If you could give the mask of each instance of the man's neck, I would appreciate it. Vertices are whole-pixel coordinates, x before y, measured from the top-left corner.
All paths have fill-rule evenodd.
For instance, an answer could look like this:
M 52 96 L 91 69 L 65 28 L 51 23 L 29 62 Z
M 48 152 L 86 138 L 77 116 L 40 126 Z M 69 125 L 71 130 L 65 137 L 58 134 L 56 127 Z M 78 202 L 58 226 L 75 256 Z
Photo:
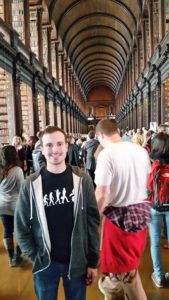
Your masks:
M 47 164 L 47 170 L 52 173 L 57 174 L 63 173 L 66 169 L 66 165 L 64 162 L 63 164 L 57 165 L 55 165 Z
M 106 137 L 104 144 L 104 148 L 105 147 L 111 143 L 115 143 L 122 142 L 122 140 L 120 136 L 118 135 L 120 134 L 114 134 L 110 137 Z

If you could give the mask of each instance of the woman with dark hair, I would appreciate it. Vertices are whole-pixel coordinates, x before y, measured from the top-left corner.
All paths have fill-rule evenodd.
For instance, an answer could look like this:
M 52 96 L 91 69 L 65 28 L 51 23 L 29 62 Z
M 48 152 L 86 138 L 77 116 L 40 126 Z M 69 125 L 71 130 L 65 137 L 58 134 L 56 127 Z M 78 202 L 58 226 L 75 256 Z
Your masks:
M 11 267 L 17 266 L 21 266 L 25 264 L 25 260 L 21 256 L 21 252 L 18 246 L 16 244 L 16 251 L 14 251 L 14 243 L 13 239 L 14 225 L 14 214 L 16 203 L 21 185 L 24 179 L 23 172 L 19 165 L 18 155 L 14 146 L 9 145 L 3 147 L 0 151 L 0 217 L 1 217 L 4 229 L 4 237 L 3 242 L 6 249 L 8 253 L 9 259 L 9 263 Z
M 151 210 L 151 219 L 149 227 L 150 231 L 151 247 L 151 255 L 153 263 L 153 267 L 154 271 L 151 276 L 153 281 L 157 287 L 164 287 L 166 283 L 166 278 L 168 282 L 169 277 L 169 273 L 164 274 L 162 263 L 161 255 L 160 253 L 161 231 L 163 220 L 165 219 L 166 224 L 167 238 L 169 242 L 169 135 L 163 132 L 160 132 L 153 138 L 152 143 L 150 157 L 152 161 L 152 170 L 148 182 L 149 197 L 151 201 L 152 205 Z
M 27 167 L 26 155 L 23 145 L 22 140 L 20 136 L 14 136 L 12 142 L 12 144 L 15 148 L 18 155 L 19 163 L 19 165 L 22 169 L 24 173 L 25 178 L 26 177 Z

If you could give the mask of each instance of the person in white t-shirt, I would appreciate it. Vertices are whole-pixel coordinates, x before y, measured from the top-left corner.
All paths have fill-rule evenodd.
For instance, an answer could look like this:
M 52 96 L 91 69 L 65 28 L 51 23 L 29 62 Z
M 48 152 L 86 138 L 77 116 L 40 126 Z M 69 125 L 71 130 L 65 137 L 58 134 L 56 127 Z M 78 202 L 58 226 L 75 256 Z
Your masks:
M 148 175 L 150 171 L 150 163 L 147 151 L 139 145 L 122 141 L 118 131 L 117 125 L 114 121 L 107 119 L 103 119 L 96 125 L 96 134 L 100 143 L 104 148 L 98 156 L 95 175 L 95 182 L 97 186 L 96 191 L 96 197 L 100 213 L 105 216 L 101 253 L 101 271 L 109 276 L 104 277 L 99 280 L 99 288 L 107 298 L 107 290 L 110 293 L 110 284 L 112 289 L 111 292 L 113 295 L 120 287 L 124 291 L 125 299 L 136 300 L 143 300 L 147 299 L 140 278 L 138 271 L 141 256 L 145 246 L 146 241 L 147 225 L 150 219 L 150 204 L 147 199 L 147 195 L 146 188 Z M 106 288 L 106 282 L 108 282 L 107 289 Z

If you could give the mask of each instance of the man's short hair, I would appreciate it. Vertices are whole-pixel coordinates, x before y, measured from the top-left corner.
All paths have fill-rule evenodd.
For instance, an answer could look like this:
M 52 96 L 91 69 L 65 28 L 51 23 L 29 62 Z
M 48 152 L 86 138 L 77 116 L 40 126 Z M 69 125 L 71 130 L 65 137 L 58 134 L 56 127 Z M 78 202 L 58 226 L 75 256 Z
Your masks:
M 111 119 L 102 119 L 101 122 L 100 120 L 96 126 L 96 134 L 97 132 L 101 132 L 103 133 L 107 136 L 110 136 L 115 133 L 119 133 L 116 121 Z
M 65 131 L 60 128 L 56 126 L 47 126 L 41 133 L 39 140 L 40 138 L 40 144 L 42 147 L 43 143 L 43 136 L 46 134 L 51 134 L 55 132 L 60 132 L 64 135 L 66 144 L 67 142 L 67 137 Z
M 94 139 L 95 137 L 95 131 L 94 130 L 90 130 L 88 133 L 88 135 L 90 139 Z

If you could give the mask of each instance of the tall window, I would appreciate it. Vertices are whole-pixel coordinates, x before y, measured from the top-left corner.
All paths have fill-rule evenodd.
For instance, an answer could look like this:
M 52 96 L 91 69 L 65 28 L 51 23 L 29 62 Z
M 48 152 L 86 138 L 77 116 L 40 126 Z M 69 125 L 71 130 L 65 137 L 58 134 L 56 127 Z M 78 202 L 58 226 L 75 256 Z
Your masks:
M 63 83 L 62 80 L 62 56 L 60 52 L 58 57 L 59 63 L 59 85 L 61 85 L 61 87 Z
M 52 75 L 55 79 L 56 77 L 56 54 L 55 45 L 53 42 L 51 45 L 51 54 L 52 68 Z
M 139 54 L 140 62 L 140 72 L 144 71 L 143 70 L 144 65 L 143 62 L 143 48 L 142 39 L 140 38 L 138 39 L 140 52 Z M 139 74 L 138 75 L 139 77 Z
M 25 42 L 24 25 L 24 1 L 20 0 L 12 0 L 12 24 L 13 28 L 17 31 L 19 35 L 21 40 L 24 42 Z
M 43 38 L 42 36 L 43 42 L 43 64 L 48 70 L 48 52 L 47 37 L 47 28 L 43 28 Z
M 153 26 L 154 36 L 153 34 L 154 42 L 154 47 L 156 47 L 159 42 L 159 2 L 158 0 L 154 0 L 153 3 Z
M 137 80 L 138 76 L 138 48 L 136 48 L 133 55 L 134 55 L 134 63 L 135 65 L 134 64 L 135 72 L 135 80 Z
M 146 49 L 146 61 L 149 61 L 150 57 L 150 41 L 149 26 L 149 20 L 146 20 L 145 25 L 145 35 Z
M 48 100 L 50 101 L 47 101 L 46 106 L 46 114 L 48 119 L 47 123 L 48 122 L 47 124 L 54 125 L 54 102 L 52 100 Z
M 35 10 L 30 10 L 30 36 L 31 50 L 35 53 L 37 58 L 38 58 L 38 42 L 37 25 L 37 11 Z
M 165 31 L 168 32 L 169 30 L 169 0 L 164 0 L 165 2 Z
M 4 21 L 4 0 L 0 0 L 0 16 Z

